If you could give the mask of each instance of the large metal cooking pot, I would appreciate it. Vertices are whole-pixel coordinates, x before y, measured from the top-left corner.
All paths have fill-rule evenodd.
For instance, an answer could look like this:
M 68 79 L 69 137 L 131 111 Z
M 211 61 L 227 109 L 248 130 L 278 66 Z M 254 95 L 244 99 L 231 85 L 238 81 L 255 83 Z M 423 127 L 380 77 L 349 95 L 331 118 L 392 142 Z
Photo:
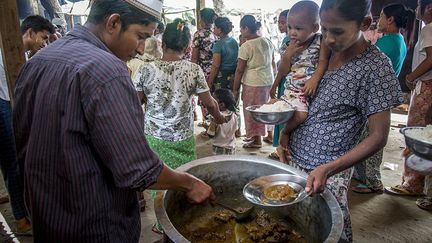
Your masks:
M 245 184 L 257 177 L 267 175 L 285 173 L 294 174 L 307 177 L 307 174 L 287 165 L 257 156 L 212 156 L 193 161 L 178 168 L 179 171 L 185 171 L 196 176 L 212 186 L 218 199 L 228 195 L 242 195 L 242 190 Z M 342 233 L 343 225 L 343 219 L 341 210 L 334 196 L 326 189 L 320 196 L 310 197 L 297 204 L 284 207 L 266 208 L 266 210 L 275 212 L 280 215 L 287 216 L 295 223 L 301 234 L 305 237 L 308 242 L 338 242 Z M 172 191 L 159 192 L 155 202 L 155 210 L 157 218 L 162 226 L 168 241 L 176 242 L 190 242 L 180 234 L 170 218 L 177 217 L 183 213 L 181 206 L 185 201 L 183 193 Z

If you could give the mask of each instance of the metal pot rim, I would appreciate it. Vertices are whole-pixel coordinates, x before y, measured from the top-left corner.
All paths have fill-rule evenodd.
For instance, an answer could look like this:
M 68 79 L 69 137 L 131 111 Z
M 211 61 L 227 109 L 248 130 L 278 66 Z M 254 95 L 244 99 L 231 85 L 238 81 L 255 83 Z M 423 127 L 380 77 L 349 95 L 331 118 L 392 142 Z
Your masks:
M 266 164 L 307 178 L 308 174 L 304 172 L 294 168 L 291 166 L 284 164 L 262 157 L 257 156 L 239 155 L 231 156 L 233 155 L 221 155 L 217 156 L 211 156 L 192 161 L 177 168 L 176 171 L 186 172 L 192 168 L 196 167 L 198 165 L 230 161 L 249 161 L 255 163 Z M 325 243 L 329 243 L 338 242 L 342 233 L 344 223 L 341 208 L 332 193 L 327 188 L 320 195 L 326 202 L 330 210 L 332 219 L 332 227 L 330 232 L 326 239 Z M 165 234 L 174 242 L 190 242 L 181 235 L 170 221 L 165 209 L 164 202 L 166 191 L 159 191 L 154 203 L 154 207 L 157 218 L 162 225 Z

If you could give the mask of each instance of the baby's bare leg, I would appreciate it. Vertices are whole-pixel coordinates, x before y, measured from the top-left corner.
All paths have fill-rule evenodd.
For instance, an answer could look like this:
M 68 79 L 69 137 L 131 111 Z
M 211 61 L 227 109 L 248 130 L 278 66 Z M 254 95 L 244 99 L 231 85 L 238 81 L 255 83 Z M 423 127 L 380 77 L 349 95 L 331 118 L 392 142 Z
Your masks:
M 294 130 L 306 120 L 308 112 L 299 111 L 295 111 L 294 115 L 293 116 L 285 125 L 283 131 L 289 134 L 290 132 Z

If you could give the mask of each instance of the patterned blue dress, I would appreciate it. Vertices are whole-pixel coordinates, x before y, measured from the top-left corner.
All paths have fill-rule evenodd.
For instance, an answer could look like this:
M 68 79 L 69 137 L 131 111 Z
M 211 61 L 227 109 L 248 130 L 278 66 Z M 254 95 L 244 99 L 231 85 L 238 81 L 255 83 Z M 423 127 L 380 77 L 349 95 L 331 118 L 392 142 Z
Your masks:
M 315 96 L 311 101 L 307 120 L 291 133 L 290 146 L 293 165 L 308 172 L 321 165 L 325 164 L 338 158 L 350 151 L 358 142 L 361 133 L 369 116 L 392 108 L 403 102 L 402 95 L 399 82 L 387 58 L 374 46 L 369 46 L 365 52 L 357 56 L 336 70 L 327 71 L 322 80 Z M 327 187 L 334 195 L 340 204 L 344 217 L 345 226 L 342 239 L 352 242 L 352 231 L 347 202 L 347 196 L 348 188 L 352 174 L 352 168 L 328 178 Z

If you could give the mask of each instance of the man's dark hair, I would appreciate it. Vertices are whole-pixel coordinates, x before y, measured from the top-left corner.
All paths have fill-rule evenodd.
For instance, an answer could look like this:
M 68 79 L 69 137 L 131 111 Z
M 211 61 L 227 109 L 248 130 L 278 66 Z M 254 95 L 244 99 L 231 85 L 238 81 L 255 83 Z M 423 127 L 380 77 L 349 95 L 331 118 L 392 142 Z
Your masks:
M 220 102 L 224 103 L 225 107 L 229 110 L 235 112 L 236 110 L 236 101 L 234 96 L 231 90 L 223 88 L 219 88 L 221 89 L 216 89 L 213 94 L 213 96 L 217 98 L 219 101 Z
M 113 14 L 119 14 L 122 25 L 122 29 L 126 30 L 129 25 L 134 24 L 139 24 L 148 25 L 151 23 L 158 23 L 158 19 L 154 16 L 143 11 L 139 10 L 139 9 L 123 0 L 95 0 L 91 7 L 89 15 L 87 21 L 93 24 L 101 24 L 108 17 Z
M 186 25 L 186 22 L 180 19 L 175 19 L 174 22 L 167 24 L 166 27 L 164 34 L 163 32 L 162 41 L 164 45 L 165 43 L 166 48 L 168 48 L 177 51 L 182 51 L 188 46 L 191 39 L 191 35 L 189 29 Z
M 33 15 L 26 18 L 25 18 L 21 25 L 21 33 L 24 34 L 28 29 L 32 29 L 34 31 L 33 32 L 37 33 L 45 30 L 52 34 L 56 33 L 55 32 L 55 29 L 53 24 L 47 19 L 41 16 L 37 15 Z

